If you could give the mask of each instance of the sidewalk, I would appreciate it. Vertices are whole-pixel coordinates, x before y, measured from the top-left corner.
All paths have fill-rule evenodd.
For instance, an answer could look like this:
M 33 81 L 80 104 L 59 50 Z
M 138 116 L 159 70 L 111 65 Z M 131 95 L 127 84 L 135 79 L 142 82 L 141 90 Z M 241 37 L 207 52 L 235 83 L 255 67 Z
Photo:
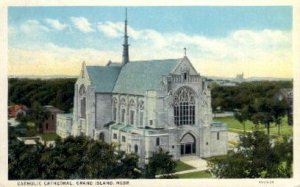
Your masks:
M 187 157 L 183 157 L 179 160 L 183 162 L 184 162 L 184 163 L 194 167 L 196 168 L 194 169 L 187 170 L 176 172 L 173 174 L 182 174 L 195 172 L 199 171 L 203 171 L 208 169 L 207 165 L 207 161 L 198 157 L 199 156 L 185 156 Z M 161 176 L 163 175 L 156 175 L 156 179 L 157 178 Z
M 180 160 L 186 164 L 190 165 L 191 166 L 195 167 L 195 169 L 187 170 L 174 173 L 176 174 L 180 174 L 189 173 L 193 172 L 206 170 L 208 169 L 207 165 L 207 161 L 198 157 L 199 156 L 185 156 L 187 157 L 182 157 Z

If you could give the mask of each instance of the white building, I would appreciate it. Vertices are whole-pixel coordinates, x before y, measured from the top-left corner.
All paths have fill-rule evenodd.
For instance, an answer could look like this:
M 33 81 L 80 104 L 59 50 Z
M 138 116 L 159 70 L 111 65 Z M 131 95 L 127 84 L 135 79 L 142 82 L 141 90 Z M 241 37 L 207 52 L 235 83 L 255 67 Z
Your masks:
M 139 155 L 141 163 L 145 163 L 150 156 L 161 147 L 171 153 L 174 159 L 180 159 L 180 157 L 188 155 L 196 155 L 200 157 L 208 157 L 218 155 L 223 155 L 227 153 L 227 128 L 222 124 L 212 122 L 211 97 L 205 78 L 201 76 L 195 69 L 186 55 L 182 58 L 176 59 L 137 61 L 129 61 L 129 49 L 127 31 L 127 18 L 125 21 L 125 34 L 123 48 L 123 58 L 122 63 L 114 63 L 110 61 L 106 66 L 87 66 L 83 63 L 80 75 L 76 81 L 75 88 L 73 118 L 73 123 L 69 133 L 75 136 L 84 135 L 110 143 L 118 144 L 120 149 L 129 152 L 134 152 Z M 63 121 L 62 117 L 57 119 Z M 63 134 L 67 134 L 65 130 Z M 64 123 L 59 121 L 59 124 Z
M 73 121 L 72 123 L 73 118 L 72 114 L 57 114 L 56 116 L 57 120 L 56 125 L 56 134 L 63 138 L 65 138 L 71 135 L 72 127 Z

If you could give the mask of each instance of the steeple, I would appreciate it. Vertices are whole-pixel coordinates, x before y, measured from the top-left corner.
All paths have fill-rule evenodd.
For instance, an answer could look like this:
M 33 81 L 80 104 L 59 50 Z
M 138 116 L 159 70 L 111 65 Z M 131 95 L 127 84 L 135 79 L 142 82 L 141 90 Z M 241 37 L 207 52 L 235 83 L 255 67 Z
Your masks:
M 122 60 L 122 64 L 124 65 L 129 62 L 129 46 L 128 42 L 127 27 L 127 7 L 125 10 L 125 20 L 124 35 L 123 53 Z

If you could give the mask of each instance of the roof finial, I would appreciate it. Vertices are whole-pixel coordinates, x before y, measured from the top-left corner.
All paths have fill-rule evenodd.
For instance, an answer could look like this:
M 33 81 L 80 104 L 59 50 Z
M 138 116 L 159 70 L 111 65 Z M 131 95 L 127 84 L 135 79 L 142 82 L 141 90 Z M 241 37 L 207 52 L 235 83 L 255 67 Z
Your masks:
M 86 65 L 85 61 L 82 62 L 81 76 L 83 79 L 85 75 L 84 74 L 84 69 Z
M 184 56 L 186 56 L 186 47 L 184 47 Z
M 125 10 L 125 20 L 124 33 L 124 37 L 123 52 L 122 64 L 124 65 L 129 62 L 129 46 L 128 42 L 127 27 L 127 7 Z

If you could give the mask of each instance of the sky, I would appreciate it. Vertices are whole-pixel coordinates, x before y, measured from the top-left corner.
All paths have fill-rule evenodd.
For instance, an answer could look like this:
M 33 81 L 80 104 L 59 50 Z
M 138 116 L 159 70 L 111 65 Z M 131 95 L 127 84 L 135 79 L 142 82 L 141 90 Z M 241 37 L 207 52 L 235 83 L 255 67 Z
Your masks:
M 215 76 L 232 77 L 243 72 L 246 77 L 272 77 L 291 78 L 293 74 L 292 53 L 292 8 L 287 6 L 251 7 L 229 7 L 215 6 L 205 7 L 201 6 L 189 7 L 132 7 L 128 6 L 128 30 L 130 47 L 129 52 L 130 60 L 173 59 L 183 57 L 184 52 L 183 48 L 187 48 L 187 56 L 200 74 L 207 76 Z M 124 29 L 125 7 L 109 7 L 9 7 L 8 22 L 9 75 L 78 75 L 83 61 L 88 65 L 104 65 L 110 60 L 114 62 L 121 62 Z

